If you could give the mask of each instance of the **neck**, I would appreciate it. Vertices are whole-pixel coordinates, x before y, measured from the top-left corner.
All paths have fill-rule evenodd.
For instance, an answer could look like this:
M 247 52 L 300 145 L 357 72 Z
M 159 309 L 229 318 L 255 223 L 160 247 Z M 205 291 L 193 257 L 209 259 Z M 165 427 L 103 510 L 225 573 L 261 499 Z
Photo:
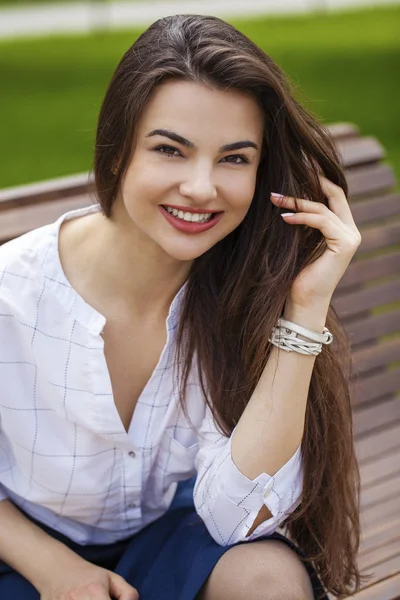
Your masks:
M 172 258 L 139 231 L 128 218 L 121 222 L 114 218 L 108 219 L 100 211 L 80 219 L 72 246 L 80 265 L 83 286 L 98 299 L 100 312 L 117 317 L 141 320 L 165 319 L 173 299 L 188 277 L 191 263 L 179 261 Z

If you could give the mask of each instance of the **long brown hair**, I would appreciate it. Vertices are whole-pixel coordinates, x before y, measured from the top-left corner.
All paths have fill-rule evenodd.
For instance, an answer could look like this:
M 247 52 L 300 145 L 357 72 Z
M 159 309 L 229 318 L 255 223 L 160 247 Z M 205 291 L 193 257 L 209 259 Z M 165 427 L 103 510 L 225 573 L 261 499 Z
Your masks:
M 100 111 L 93 168 L 98 199 L 104 213 L 108 218 L 123 174 L 131 158 L 138 123 L 144 107 L 158 84 L 170 79 L 198 82 L 222 90 L 238 90 L 250 94 L 263 108 L 265 119 L 262 155 L 258 170 L 254 198 L 242 223 L 227 236 L 194 261 L 186 286 L 177 340 L 178 363 L 184 355 L 180 398 L 184 407 L 184 391 L 195 353 L 203 394 L 221 431 L 228 437 L 240 418 L 267 363 L 271 349 L 268 338 L 282 311 L 293 281 L 303 268 L 322 254 L 326 246 L 321 231 L 303 226 L 289 227 L 281 219 L 279 209 L 268 200 L 271 190 L 328 204 L 319 184 L 319 171 L 348 193 L 346 180 L 335 145 L 327 129 L 294 98 L 288 78 L 277 64 L 248 38 L 228 23 L 213 16 L 177 15 L 160 19 L 150 26 L 125 53 L 112 77 Z M 326 324 L 334 336 L 334 342 L 316 357 L 309 392 L 304 433 L 301 446 L 304 469 L 302 502 L 286 521 L 288 533 L 313 561 L 327 590 L 340 596 L 360 589 L 360 576 L 356 562 L 359 539 L 359 474 L 353 442 L 350 381 L 351 357 L 347 335 L 334 309 L 330 306 Z M 117 175 L 111 172 L 117 160 L 119 167 Z

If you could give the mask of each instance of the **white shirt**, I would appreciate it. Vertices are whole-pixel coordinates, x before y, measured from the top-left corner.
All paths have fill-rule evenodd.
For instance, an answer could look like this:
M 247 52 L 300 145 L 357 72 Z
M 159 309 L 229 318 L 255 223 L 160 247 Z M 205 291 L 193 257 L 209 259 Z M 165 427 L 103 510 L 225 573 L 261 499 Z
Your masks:
M 167 340 L 156 367 L 138 400 L 128 432 L 124 428 L 115 405 L 101 335 L 106 319 L 72 289 L 63 271 L 58 252 L 58 233 L 62 221 L 99 210 L 98 204 L 65 213 L 55 222 L 24 234 L 0 247 L 0 500 L 8 498 L 34 518 L 81 544 L 108 544 L 132 535 L 168 511 L 179 482 L 197 474 L 194 495 L 195 508 L 214 540 L 221 546 L 251 540 L 274 531 L 300 501 L 302 485 L 302 467 L 300 447 L 289 461 L 273 476 L 263 473 L 252 481 L 239 471 L 231 458 L 231 438 L 220 434 L 203 399 L 193 369 L 190 375 L 187 399 L 189 416 L 194 426 L 192 430 L 179 406 L 177 388 L 172 377 L 175 336 L 185 283 L 172 302 L 166 322 Z M 245 536 L 264 503 L 274 516 L 257 527 L 250 537 Z

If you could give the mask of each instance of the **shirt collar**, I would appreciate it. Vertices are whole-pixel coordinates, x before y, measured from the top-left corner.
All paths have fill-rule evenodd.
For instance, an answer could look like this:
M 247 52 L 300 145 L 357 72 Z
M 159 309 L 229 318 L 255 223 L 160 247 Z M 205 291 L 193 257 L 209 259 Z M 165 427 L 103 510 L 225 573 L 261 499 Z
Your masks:
M 64 220 L 70 219 L 99 211 L 101 208 L 99 203 L 85 207 L 69 211 L 60 216 L 53 224 L 53 228 L 51 232 L 51 239 L 49 248 L 43 264 L 44 272 L 46 276 L 46 286 L 50 287 L 61 303 L 74 318 L 94 334 L 100 334 L 103 329 L 106 322 L 106 318 L 83 299 L 70 284 L 63 270 L 60 258 L 58 243 L 60 227 Z M 175 329 L 178 323 L 180 313 L 185 290 L 188 282 L 186 280 L 175 296 L 171 304 L 167 318 L 167 323 L 168 329 Z

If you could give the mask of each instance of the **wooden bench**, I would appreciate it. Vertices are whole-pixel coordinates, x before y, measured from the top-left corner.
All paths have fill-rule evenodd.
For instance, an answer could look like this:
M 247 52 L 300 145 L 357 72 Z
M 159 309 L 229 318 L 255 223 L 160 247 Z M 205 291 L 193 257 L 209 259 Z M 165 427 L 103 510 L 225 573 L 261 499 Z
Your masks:
M 362 243 L 335 292 L 332 303 L 344 322 L 351 343 L 353 364 L 353 415 L 356 438 L 356 449 L 362 477 L 361 517 L 363 532 L 359 556 L 359 564 L 363 572 L 373 573 L 373 577 L 355 597 L 359 600 L 392 600 L 400 596 L 400 277 L 400 193 L 395 189 L 396 183 L 391 166 L 382 162 L 385 154 L 380 144 L 373 138 L 360 138 L 355 126 L 337 124 L 330 128 L 342 156 L 349 188 L 349 199 L 355 221 L 362 234 Z
M 400 193 L 395 190 L 396 182 L 391 166 L 382 162 L 386 154 L 378 141 L 371 137 L 361 137 L 355 125 L 342 123 L 329 127 L 340 152 L 349 186 L 349 199 L 354 217 L 364 240 L 335 292 L 332 303 L 344 322 L 352 348 L 353 366 L 353 411 L 356 436 L 356 449 L 362 476 L 362 518 L 363 533 L 358 562 L 363 572 L 372 572 L 373 576 L 356 596 L 357 600 L 393 600 L 400 597 L 400 279 Z M 0 244 L 39 226 L 53 222 L 66 211 L 86 206 L 95 200 L 92 194 L 93 182 L 84 174 L 11 189 L 0 192 Z

